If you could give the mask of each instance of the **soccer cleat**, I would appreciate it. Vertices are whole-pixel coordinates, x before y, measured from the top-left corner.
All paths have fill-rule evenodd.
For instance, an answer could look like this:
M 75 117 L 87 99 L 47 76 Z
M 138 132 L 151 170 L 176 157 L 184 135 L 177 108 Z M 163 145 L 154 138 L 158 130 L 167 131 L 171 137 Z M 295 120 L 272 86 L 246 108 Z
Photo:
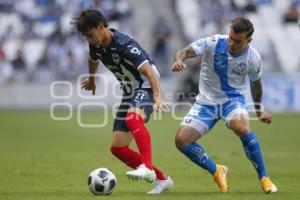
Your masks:
M 228 192 L 228 186 L 227 177 L 229 173 L 229 171 L 228 167 L 227 167 L 223 165 L 218 165 L 217 163 L 216 168 L 216 172 L 213 174 L 213 178 L 214 180 L 218 185 L 221 191 L 221 192 L 225 193 Z
M 154 170 L 151 170 L 147 168 L 144 164 L 141 164 L 136 170 L 130 171 L 126 173 L 126 175 L 129 179 L 138 180 L 146 180 L 146 181 L 151 183 L 155 181 L 156 179 L 156 175 Z
M 152 190 L 147 192 L 147 194 L 159 194 L 172 188 L 173 188 L 174 184 L 172 178 L 168 176 L 166 180 L 158 180 L 158 179 L 154 182 L 154 186 Z
M 269 177 L 262 177 L 260 180 L 261 186 L 265 194 L 266 193 L 276 193 L 278 189 L 277 188 L 275 184 L 271 181 Z

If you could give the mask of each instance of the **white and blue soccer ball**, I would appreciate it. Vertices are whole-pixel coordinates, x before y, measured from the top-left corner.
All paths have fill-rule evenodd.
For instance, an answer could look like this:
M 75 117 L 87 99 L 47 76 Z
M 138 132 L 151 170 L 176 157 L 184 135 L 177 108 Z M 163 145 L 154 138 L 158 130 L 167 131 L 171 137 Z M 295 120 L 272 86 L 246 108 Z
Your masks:
M 106 168 L 99 168 L 94 170 L 89 174 L 88 181 L 88 185 L 91 192 L 96 195 L 110 195 L 113 191 L 115 188 L 117 181 L 116 177 L 112 171 Z

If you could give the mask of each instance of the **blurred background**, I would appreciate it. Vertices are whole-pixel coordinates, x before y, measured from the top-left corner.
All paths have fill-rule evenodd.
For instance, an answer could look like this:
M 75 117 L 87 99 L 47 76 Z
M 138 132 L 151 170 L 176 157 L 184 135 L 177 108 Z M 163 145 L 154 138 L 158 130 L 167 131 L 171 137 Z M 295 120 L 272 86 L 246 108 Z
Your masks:
M 88 46 L 82 37 L 73 31 L 70 22 L 72 16 L 83 9 L 92 8 L 101 10 L 109 21 L 109 25 L 132 36 L 142 45 L 155 61 L 161 73 L 163 93 L 181 92 L 187 95 L 178 97 L 172 96 L 167 101 L 193 101 L 193 94 L 197 94 L 198 86 L 198 81 L 201 59 L 194 59 L 188 63 L 189 67 L 184 73 L 175 74 L 170 72 L 170 68 L 173 56 L 176 51 L 201 37 L 205 37 L 217 33 L 226 34 L 228 30 L 228 23 L 232 18 L 242 15 L 248 16 L 255 26 L 254 38 L 252 44 L 260 53 L 263 60 L 263 80 L 265 85 L 264 96 L 265 107 L 273 112 L 300 112 L 300 55 L 300 30 L 297 21 L 299 16 L 300 6 L 300 0 L 150 0 L 52 0 L 0 0 L 0 110 L 13 110 L 48 109 L 54 103 L 66 103 L 71 106 L 77 106 L 82 100 L 81 90 L 77 90 L 79 75 L 87 73 L 87 66 Z M 118 98 L 108 95 L 107 97 L 92 100 L 109 104 L 118 102 Z M 116 81 L 106 69 L 100 68 L 101 73 L 108 77 L 111 82 Z M 53 85 L 54 81 L 69 81 Z M 101 94 L 101 83 L 96 93 Z
M 174 53 L 196 39 L 218 33 L 227 34 L 229 21 L 236 16 L 247 15 L 254 24 L 255 30 L 251 44 L 257 49 L 263 59 L 264 105 L 272 113 L 273 123 L 269 126 L 254 120 L 250 123 L 260 140 L 270 175 L 279 188 L 279 193 L 271 197 L 280 200 L 300 200 L 299 184 L 300 146 L 299 124 L 300 119 L 300 30 L 297 22 L 299 15 L 300 1 L 290 0 L 0 0 L 0 181 L 0 200 L 41 200 L 45 199 L 66 200 L 75 200 L 96 199 L 87 189 L 87 177 L 91 170 L 100 167 L 107 167 L 113 170 L 118 179 L 118 186 L 113 195 L 114 200 L 167 199 L 197 200 L 202 197 L 208 200 L 219 200 L 266 199 L 265 195 L 261 193 L 255 172 L 245 158 L 239 141 L 221 121 L 216 125 L 209 137 L 204 137 L 201 143 L 217 163 L 223 163 L 230 166 L 231 172 L 230 182 L 231 192 L 226 195 L 219 193 L 209 174 L 200 170 L 179 153 L 174 144 L 174 136 L 181 119 L 185 114 L 184 108 L 160 116 L 153 120 L 147 126 L 151 132 L 153 155 L 156 164 L 175 180 L 176 187 L 171 192 L 158 197 L 144 195 L 153 186 L 137 182 L 129 183 L 124 174 L 128 169 L 110 154 L 111 132 L 113 124 L 113 117 L 110 112 L 100 112 L 118 106 L 121 96 L 112 95 L 120 92 L 119 86 L 112 74 L 103 67 L 99 67 L 96 96 L 92 97 L 90 92 L 80 90 L 80 76 L 87 73 L 88 45 L 81 36 L 73 31 L 70 26 L 70 21 L 73 15 L 87 8 L 100 9 L 109 20 L 109 25 L 134 37 L 146 50 L 154 60 L 161 73 L 161 85 L 166 101 L 181 104 L 191 104 L 198 91 L 198 83 L 201 58 L 189 60 L 187 70 L 180 73 L 169 72 Z M 249 93 L 247 99 L 252 102 Z

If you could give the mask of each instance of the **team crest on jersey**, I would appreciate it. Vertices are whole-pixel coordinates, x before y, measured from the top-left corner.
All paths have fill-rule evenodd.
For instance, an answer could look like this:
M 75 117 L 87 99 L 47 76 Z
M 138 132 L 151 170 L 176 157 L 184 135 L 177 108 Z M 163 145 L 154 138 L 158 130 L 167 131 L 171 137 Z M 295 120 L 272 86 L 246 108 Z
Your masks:
M 114 53 L 112 55 L 113 61 L 117 64 L 121 63 L 120 62 L 120 58 L 118 54 Z
M 246 70 L 246 63 L 242 62 L 243 63 L 239 63 L 235 69 L 233 69 L 233 72 L 239 75 L 245 74 Z

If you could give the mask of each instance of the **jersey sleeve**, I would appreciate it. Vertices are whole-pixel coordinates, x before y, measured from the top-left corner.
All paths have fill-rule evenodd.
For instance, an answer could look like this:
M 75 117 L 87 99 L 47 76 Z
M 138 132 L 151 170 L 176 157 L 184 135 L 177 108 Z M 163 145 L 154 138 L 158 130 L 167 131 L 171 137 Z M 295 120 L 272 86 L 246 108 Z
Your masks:
M 202 55 L 216 43 L 216 35 L 214 35 L 204 38 L 199 39 L 192 43 L 191 44 L 191 45 L 193 48 L 196 54 L 201 56 Z
M 128 63 L 128 61 L 137 69 L 143 65 L 144 63 L 149 61 L 148 57 L 146 53 L 137 43 L 138 42 L 131 41 L 124 45 L 121 51 L 121 55 L 125 58 Z
M 96 51 L 96 47 L 93 45 L 89 44 L 89 55 L 90 59 L 94 62 L 99 62 L 100 61 L 100 57 L 101 56 L 97 55 Z
M 260 55 L 255 51 L 250 55 L 249 66 L 248 74 L 250 81 L 255 81 L 261 78 L 262 74 L 262 63 Z

